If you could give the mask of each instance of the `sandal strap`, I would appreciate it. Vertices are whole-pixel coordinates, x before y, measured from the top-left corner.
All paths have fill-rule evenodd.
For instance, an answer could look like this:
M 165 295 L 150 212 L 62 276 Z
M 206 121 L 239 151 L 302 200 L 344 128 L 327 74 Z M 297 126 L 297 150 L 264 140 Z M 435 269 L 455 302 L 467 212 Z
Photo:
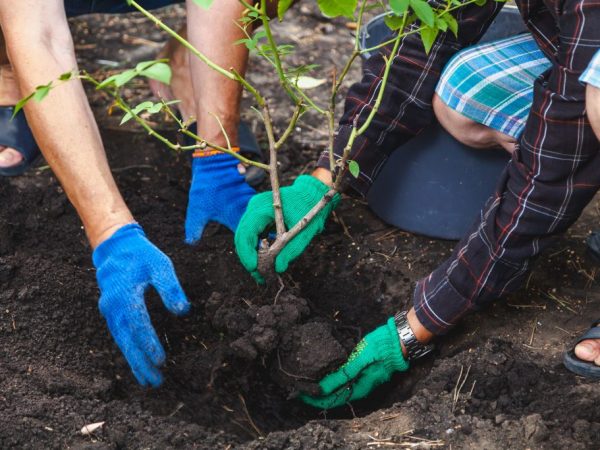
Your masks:
M 7 147 L 13 148 L 19 152 L 23 157 L 26 164 L 33 162 L 40 152 L 38 147 L 27 121 L 23 111 L 21 109 L 13 119 L 14 106 L 0 106 L 0 145 Z
M 591 339 L 600 339 L 600 328 L 596 325 L 600 324 L 600 320 L 595 322 L 591 325 L 591 326 L 584 334 L 579 337 L 576 343 L 576 345 L 584 340 Z

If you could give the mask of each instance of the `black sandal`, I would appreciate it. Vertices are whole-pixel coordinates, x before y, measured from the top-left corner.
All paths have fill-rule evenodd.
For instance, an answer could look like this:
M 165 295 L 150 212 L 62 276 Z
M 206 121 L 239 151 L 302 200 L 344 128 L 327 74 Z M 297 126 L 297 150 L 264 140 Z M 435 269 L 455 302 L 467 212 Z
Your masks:
M 581 376 L 589 378 L 600 379 L 600 367 L 593 362 L 583 361 L 576 356 L 574 352 L 574 347 L 582 341 L 590 339 L 600 339 L 600 320 L 597 320 L 591 324 L 590 328 L 581 336 L 578 339 L 575 343 L 572 349 L 564 354 L 563 362 L 567 369 Z
M 13 119 L 14 106 L 0 106 L 0 146 L 13 148 L 21 154 L 23 158 L 22 162 L 14 166 L 0 168 L 0 176 L 17 176 L 23 174 L 37 159 L 41 155 L 40 150 L 34 138 L 23 111 L 21 109 Z

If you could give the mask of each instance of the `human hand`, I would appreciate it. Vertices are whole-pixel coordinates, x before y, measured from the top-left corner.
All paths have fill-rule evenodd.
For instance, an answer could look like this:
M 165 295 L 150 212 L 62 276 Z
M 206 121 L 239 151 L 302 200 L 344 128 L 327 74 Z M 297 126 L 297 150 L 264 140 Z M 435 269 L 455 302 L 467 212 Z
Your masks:
M 336 371 L 324 377 L 319 383 L 323 395 L 316 397 L 303 394 L 299 397 L 303 402 L 316 408 L 329 409 L 341 406 L 351 401 L 366 397 L 375 387 L 389 380 L 394 372 L 403 372 L 409 369 L 409 364 L 403 354 L 394 319 L 392 316 L 386 324 L 379 327 L 364 337 L 355 348 L 345 364 Z
M 93 254 L 93 261 L 97 270 L 96 275 L 101 294 L 99 308 L 115 341 L 125 357 L 138 382 L 142 385 L 156 387 L 162 383 L 162 376 L 158 368 L 164 363 L 166 355 L 153 327 L 144 300 L 144 292 L 149 285 L 153 286 L 161 297 L 166 308 L 177 316 L 187 313 L 190 306 L 176 276 L 171 260 L 147 239 L 141 227 L 134 223 L 122 227 L 97 247 Z
M 209 221 L 215 221 L 224 225 L 234 233 L 249 201 L 257 192 L 246 183 L 245 178 L 239 173 L 238 168 L 239 161 L 233 156 L 223 153 L 210 156 L 194 157 L 192 163 L 192 178 L 189 195 L 185 226 L 186 243 L 195 245 L 200 239 L 205 227 Z
M 235 247 L 241 262 L 245 267 L 259 283 L 265 282 L 257 271 L 258 261 L 258 254 L 257 249 L 260 234 L 275 221 L 272 197 L 272 191 L 267 191 L 256 195 L 251 199 L 235 234 Z M 313 176 L 307 175 L 300 175 L 291 186 L 281 188 L 281 195 L 284 219 L 285 224 L 289 230 L 299 221 L 320 201 L 330 188 Z M 317 214 L 311 222 L 282 249 L 275 259 L 275 271 L 280 273 L 288 269 L 289 263 L 301 255 L 315 235 L 319 234 L 323 229 L 327 218 L 340 201 L 340 195 L 336 193 L 332 200 Z

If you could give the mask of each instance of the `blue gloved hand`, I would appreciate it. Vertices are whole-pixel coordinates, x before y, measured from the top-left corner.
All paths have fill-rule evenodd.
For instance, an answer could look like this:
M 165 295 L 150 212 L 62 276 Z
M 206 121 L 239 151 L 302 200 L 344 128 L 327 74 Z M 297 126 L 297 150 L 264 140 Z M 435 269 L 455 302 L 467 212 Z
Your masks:
M 101 294 L 99 308 L 115 341 L 123 353 L 140 385 L 156 387 L 162 383 L 162 377 L 158 368 L 164 363 L 166 355 L 153 327 L 144 300 L 144 292 L 149 285 L 153 286 L 161 297 L 166 308 L 177 316 L 187 313 L 190 306 L 176 276 L 171 260 L 147 239 L 141 227 L 137 224 L 128 224 L 117 230 L 113 235 L 98 246 L 93 253 L 93 262 L 97 270 L 96 275 Z
M 231 155 L 220 153 L 215 155 L 194 157 L 192 163 L 192 177 L 185 224 L 186 243 L 191 244 L 197 243 L 201 237 L 205 227 L 209 221 L 215 221 L 224 225 L 234 233 L 249 201 L 256 191 L 246 183 L 245 178 L 239 173 L 238 168 L 239 161 Z

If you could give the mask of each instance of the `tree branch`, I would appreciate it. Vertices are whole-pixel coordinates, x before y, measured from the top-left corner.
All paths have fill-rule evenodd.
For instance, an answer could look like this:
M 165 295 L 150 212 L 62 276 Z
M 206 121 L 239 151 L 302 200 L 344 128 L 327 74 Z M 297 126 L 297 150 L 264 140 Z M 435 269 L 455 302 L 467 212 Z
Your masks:
M 270 171 L 269 169 L 271 188 L 272 188 L 273 204 L 277 236 L 283 235 L 286 231 L 282 207 L 277 162 L 277 150 L 269 108 L 267 103 L 263 108 L 263 116 L 268 139 L 270 159 L 269 161 Z

